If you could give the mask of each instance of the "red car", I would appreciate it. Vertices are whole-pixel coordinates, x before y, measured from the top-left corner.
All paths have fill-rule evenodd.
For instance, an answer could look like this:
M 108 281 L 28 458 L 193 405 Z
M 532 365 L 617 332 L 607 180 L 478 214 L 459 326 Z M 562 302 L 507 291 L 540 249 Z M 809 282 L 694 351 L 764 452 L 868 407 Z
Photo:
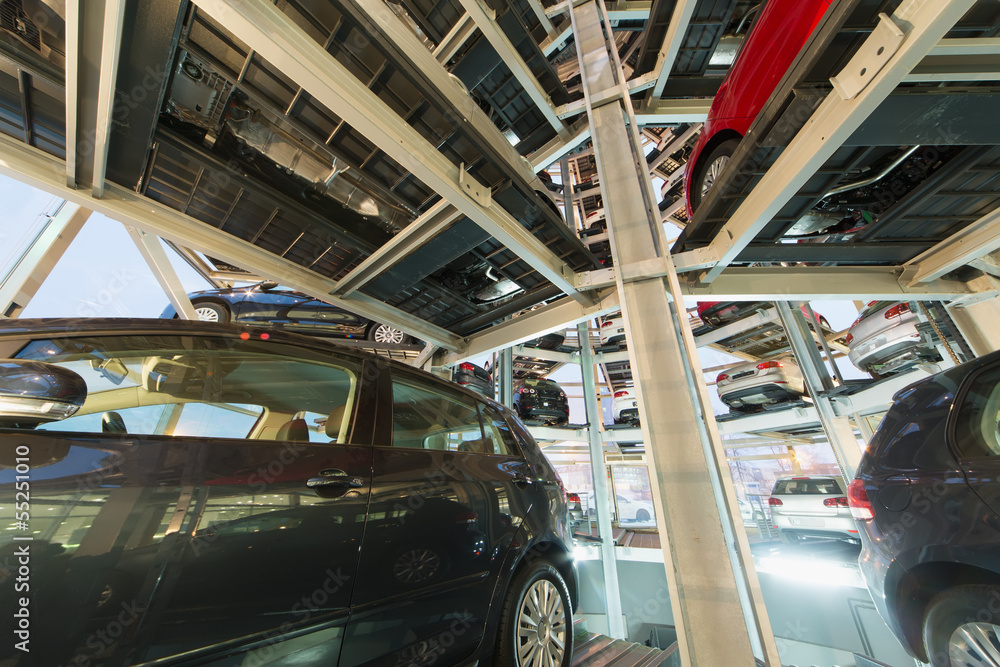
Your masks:
M 697 209 L 703 196 L 713 185 L 741 140 L 830 5 L 830 0 L 769 0 L 743 43 L 733 64 L 715 96 L 706 121 L 686 166 L 685 179 L 685 195 L 690 216 Z

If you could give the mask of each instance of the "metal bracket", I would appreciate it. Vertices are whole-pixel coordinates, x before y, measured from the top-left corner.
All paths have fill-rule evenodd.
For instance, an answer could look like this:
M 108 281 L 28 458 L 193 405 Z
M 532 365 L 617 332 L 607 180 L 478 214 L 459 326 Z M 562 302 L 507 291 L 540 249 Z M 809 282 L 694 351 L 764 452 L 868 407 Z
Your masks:
M 878 24 L 842 71 L 830 79 L 832 85 L 844 100 L 853 99 L 869 84 L 895 54 L 905 39 L 905 34 L 886 13 L 880 13 Z
M 589 101 L 592 109 L 596 109 L 597 108 L 615 101 L 623 99 L 623 93 L 620 86 L 615 86 L 599 92 L 591 96 Z
M 625 265 L 615 268 L 620 272 L 622 283 L 629 283 L 652 279 L 658 279 L 667 276 L 670 270 L 669 260 L 664 257 L 656 257 Z
M 489 208 L 492 204 L 492 198 L 490 189 L 482 185 L 474 178 L 466 172 L 464 161 L 459 166 L 459 175 L 458 182 L 462 189 L 473 199 L 478 203 L 485 208 Z

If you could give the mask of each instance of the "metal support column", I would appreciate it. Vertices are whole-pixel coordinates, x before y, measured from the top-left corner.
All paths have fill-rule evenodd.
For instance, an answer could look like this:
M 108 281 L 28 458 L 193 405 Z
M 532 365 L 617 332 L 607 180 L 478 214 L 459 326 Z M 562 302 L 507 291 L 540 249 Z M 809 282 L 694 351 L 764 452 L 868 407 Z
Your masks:
M 607 476 L 600 425 L 602 417 L 597 397 L 598 391 L 588 322 L 582 322 L 577 325 L 583 388 L 588 426 L 588 437 L 597 523 L 604 578 L 605 602 L 609 637 L 626 639 L 626 629 L 622 613 L 615 547 L 612 531 L 610 502 L 602 502 L 611 498 Z
M 513 407 L 513 348 L 508 347 L 501 351 L 499 357 L 499 399 L 502 404 L 508 407 Z
M 615 268 L 615 278 L 625 324 L 628 348 L 661 540 L 681 663 L 686 666 L 754 665 L 754 645 L 770 666 L 780 664 L 744 532 L 735 530 L 732 517 L 739 516 L 731 475 L 714 419 L 692 336 L 682 304 L 682 296 L 666 240 L 621 65 L 600 21 L 607 16 L 600 0 L 587 0 L 577 5 L 569 4 Z
M 960 333 L 976 355 L 981 356 L 990 352 L 1000 349 L 1000 296 L 961 307 L 948 306 L 947 311 L 958 328 Z
M 776 307 L 795 357 L 803 376 L 805 384 L 817 410 L 822 425 L 846 481 L 853 479 L 862 454 L 861 448 L 847 417 L 837 416 L 832 403 L 826 392 L 832 384 L 816 348 L 814 341 L 801 312 L 797 306 L 791 307 L 788 302 L 778 301 Z
M 124 226 L 135 243 L 140 253 L 151 269 L 158 282 L 165 292 L 180 318 L 184 319 L 195 320 L 199 319 L 185 291 L 158 238 L 154 236 L 130 226 Z
M 92 211 L 68 202 L 64 202 L 17 261 L 10 272 L 0 283 L 0 313 L 4 317 L 18 317 L 36 293 L 55 265 L 75 238 Z

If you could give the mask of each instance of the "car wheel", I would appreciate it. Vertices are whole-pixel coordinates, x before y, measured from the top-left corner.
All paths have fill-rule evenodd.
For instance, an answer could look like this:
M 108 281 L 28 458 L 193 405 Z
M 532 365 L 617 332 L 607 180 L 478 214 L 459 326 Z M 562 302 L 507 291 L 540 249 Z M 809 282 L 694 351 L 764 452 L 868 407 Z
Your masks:
M 192 304 L 199 320 L 204 321 L 218 323 L 228 323 L 230 318 L 228 310 L 224 307 L 213 303 L 204 302 Z
M 572 613 L 568 589 L 562 577 L 557 570 L 546 562 L 538 561 L 519 571 L 512 580 L 503 607 L 497 650 L 498 664 L 513 667 L 568 667 L 572 662 L 573 644 Z
M 374 323 L 369 329 L 367 333 L 367 339 L 371 341 L 398 345 L 407 343 L 409 338 L 404 332 L 389 325 L 385 324 Z
M 697 210 L 703 198 L 714 185 L 723 171 L 739 143 L 739 139 L 729 139 L 718 145 L 699 166 L 694 179 L 694 183 L 690 184 L 691 189 L 690 198 L 693 210 Z
M 923 640 L 931 663 L 937 667 L 1000 667 L 1000 588 L 986 585 L 965 585 L 952 588 L 934 597 L 931 601 L 924 619 Z
M 635 518 L 637 522 L 645 522 L 650 520 L 650 514 L 644 509 L 640 509 L 636 512 L 636 516 Z
M 443 556 L 435 549 L 425 546 L 416 546 L 399 552 L 392 562 L 392 573 L 396 580 L 403 584 L 413 586 L 424 585 L 436 579 L 443 573 L 446 564 Z

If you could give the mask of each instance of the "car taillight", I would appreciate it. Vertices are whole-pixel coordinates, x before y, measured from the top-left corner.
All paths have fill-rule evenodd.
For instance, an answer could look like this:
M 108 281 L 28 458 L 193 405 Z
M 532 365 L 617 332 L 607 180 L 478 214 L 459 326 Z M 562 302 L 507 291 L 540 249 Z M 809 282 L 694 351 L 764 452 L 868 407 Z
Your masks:
M 771 497 L 768 500 L 768 505 L 773 507 L 774 506 L 782 506 L 783 504 L 781 500 L 777 498 Z
M 473 365 L 469 363 L 464 362 L 458 365 L 461 370 L 474 371 L 474 367 Z
M 897 317 L 904 313 L 910 312 L 910 309 L 908 303 L 899 303 L 886 311 L 884 315 L 885 319 L 890 319 L 893 317 Z
M 770 368 L 778 368 L 783 367 L 781 363 L 777 361 L 768 361 L 757 364 L 756 368 L 759 370 L 764 370 Z
M 850 484 L 848 488 L 848 501 L 853 517 L 858 520 L 868 521 L 874 518 L 873 508 L 862 479 L 855 479 Z
M 623 390 L 621 391 L 616 391 L 614 394 L 614 398 L 620 398 L 627 395 L 628 391 Z
M 849 505 L 847 497 L 835 497 L 824 499 L 823 504 L 828 507 L 848 507 Z
M 850 345 L 854 338 L 852 334 L 848 333 L 845 339 L 846 344 Z
M 581 503 L 580 496 L 576 493 L 567 493 L 566 496 L 567 502 L 572 503 Z
M 720 373 L 717 377 L 716 379 L 716 383 L 718 383 L 729 379 L 729 378 L 728 374 L 724 373 Z
M 614 325 L 612 320 L 607 320 L 602 323 L 602 328 L 610 326 Z

